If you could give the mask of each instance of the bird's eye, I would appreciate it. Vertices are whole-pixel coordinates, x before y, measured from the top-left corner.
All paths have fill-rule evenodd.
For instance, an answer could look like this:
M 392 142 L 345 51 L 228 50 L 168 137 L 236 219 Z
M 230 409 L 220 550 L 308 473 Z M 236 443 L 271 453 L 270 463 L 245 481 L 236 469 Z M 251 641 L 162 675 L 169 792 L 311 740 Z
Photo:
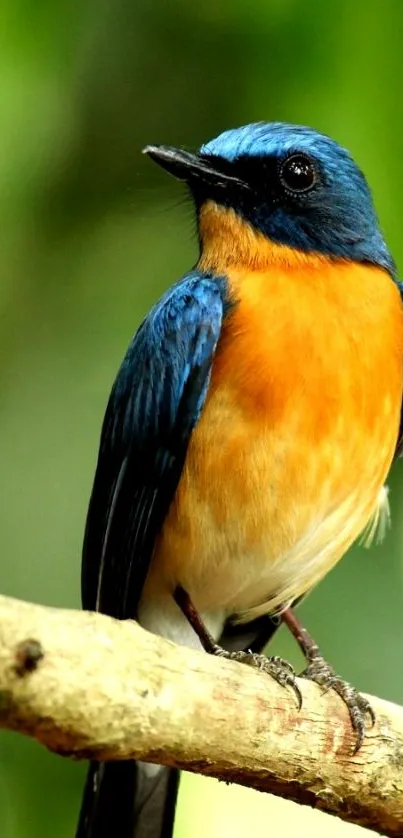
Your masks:
M 315 185 L 317 178 L 317 171 L 311 159 L 305 155 L 300 153 L 295 153 L 286 159 L 282 164 L 280 170 L 280 181 L 285 189 L 294 193 L 303 193 L 309 191 Z

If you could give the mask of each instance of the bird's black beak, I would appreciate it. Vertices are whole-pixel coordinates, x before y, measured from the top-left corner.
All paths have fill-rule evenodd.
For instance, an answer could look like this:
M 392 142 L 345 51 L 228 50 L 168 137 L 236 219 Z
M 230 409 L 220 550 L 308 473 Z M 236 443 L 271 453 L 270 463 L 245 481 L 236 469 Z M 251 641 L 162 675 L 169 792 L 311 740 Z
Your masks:
M 222 170 L 219 164 L 219 159 L 185 151 L 174 147 L 162 145 L 157 146 L 149 145 L 143 149 L 143 153 L 147 155 L 164 169 L 178 179 L 183 180 L 191 184 L 198 180 L 214 186 L 224 186 L 231 185 L 241 187 L 247 186 L 243 181 Z

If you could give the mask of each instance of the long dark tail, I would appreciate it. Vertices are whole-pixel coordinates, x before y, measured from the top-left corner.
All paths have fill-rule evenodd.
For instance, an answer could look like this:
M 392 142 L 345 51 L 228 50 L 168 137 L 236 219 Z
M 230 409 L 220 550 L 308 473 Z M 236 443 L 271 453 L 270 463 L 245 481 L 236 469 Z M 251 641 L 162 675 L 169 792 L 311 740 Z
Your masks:
M 90 763 L 84 790 L 76 838 L 172 838 L 175 809 L 179 779 L 179 772 L 165 767 L 153 767 L 131 761 L 103 763 Z

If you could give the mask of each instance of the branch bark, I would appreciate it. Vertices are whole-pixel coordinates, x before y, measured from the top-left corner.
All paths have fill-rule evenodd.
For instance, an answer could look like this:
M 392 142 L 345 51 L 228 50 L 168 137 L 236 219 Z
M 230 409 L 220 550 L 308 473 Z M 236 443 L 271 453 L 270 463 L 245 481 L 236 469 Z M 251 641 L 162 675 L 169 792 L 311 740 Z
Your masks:
M 65 756 L 106 760 L 133 758 L 170 765 L 279 795 L 312 806 L 390 836 L 403 836 L 403 707 L 370 697 L 378 722 L 368 733 L 361 751 L 352 757 L 354 742 L 346 710 L 337 695 L 323 695 L 316 685 L 300 680 L 304 701 L 298 713 L 294 696 L 263 674 L 238 664 L 180 647 L 142 630 L 136 623 L 116 621 L 99 614 L 53 609 L 0 597 L 0 726 L 32 736 L 52 751 Z

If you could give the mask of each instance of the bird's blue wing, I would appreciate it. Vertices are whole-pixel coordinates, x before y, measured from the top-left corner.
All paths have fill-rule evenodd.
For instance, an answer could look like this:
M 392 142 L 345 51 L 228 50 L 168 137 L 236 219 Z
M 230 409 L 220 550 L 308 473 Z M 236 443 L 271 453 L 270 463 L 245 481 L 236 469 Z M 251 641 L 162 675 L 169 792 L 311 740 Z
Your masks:
M 182 471 L 190 438 L 202 410 L 209 384 L 212 363 L 227 305 L 225 280 L 193 272 L 171 289 L 153 308 L 132 340 L 112 389 L 103 424 L 97 468 L 88 512 L 82 559 L 82 600 L 84 609 L 98 610 L 118 618 L 135 618 L 139 601 L 156 540 L 176 490 Z

